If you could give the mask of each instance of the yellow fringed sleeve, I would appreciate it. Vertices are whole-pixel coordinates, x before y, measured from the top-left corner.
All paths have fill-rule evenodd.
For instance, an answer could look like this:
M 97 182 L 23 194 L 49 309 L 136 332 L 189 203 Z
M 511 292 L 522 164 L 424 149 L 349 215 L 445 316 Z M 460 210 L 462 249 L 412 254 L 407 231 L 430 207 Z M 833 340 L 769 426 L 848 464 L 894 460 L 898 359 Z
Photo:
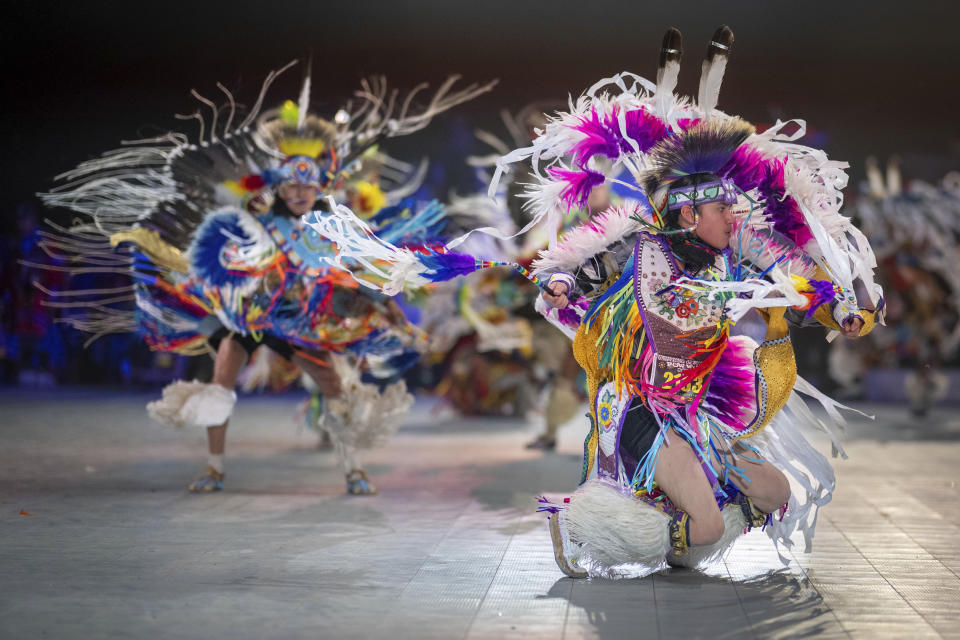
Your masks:
M 840 326 L 833 317 L 831 308 L 828 304 L 824 304 L 814 312 L 813 317 L 824 326 L 838 331 L 842 331 Z M 858 312 L 863 321 L 863 326 L 857 337 L 862 337 L 870 333 L 877 324 L 875 310 L 860 308 Z M 813 277 L 817 279 L 831 281 L 829 277 L 823 269 L 818 266 Z
M 764 342 L 754 352 L 754 362 L 756 366 L 756 388 L 757 416 L 752 425 L 744 432 L 737 435 L 735 439 L 753 436 L 763 429 L 785 405 L 793 389 L 797 375 L 794 347 L 790 339 L 788 326 L 784 316 L 787 307 L 777 307 L 766 309 L 756 309 L 767 323 L 767 331 Z

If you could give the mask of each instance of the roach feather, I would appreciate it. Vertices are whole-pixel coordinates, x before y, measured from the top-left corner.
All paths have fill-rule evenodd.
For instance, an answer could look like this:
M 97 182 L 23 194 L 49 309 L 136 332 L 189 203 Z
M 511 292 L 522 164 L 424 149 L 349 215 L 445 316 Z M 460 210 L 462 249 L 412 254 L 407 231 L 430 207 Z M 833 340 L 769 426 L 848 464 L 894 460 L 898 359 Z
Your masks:
M 718 28 L 714 33 L 713 37 L 708 46 L 706 57 L 702 65 L 702 70 L 698 94 L 698 104 L 705 117 L 709 117 L 717 104 L 720 90 L 727 61 L 734 39 L 732 31 L 725 25 Z
M 678 29 L 671 27 L 664 36 L 660 56 L 656 82 L 656 106 L 658 114 L 661 118 L 665 118 L 669 109 L 678 79 L 682 54 L 682 35 Z

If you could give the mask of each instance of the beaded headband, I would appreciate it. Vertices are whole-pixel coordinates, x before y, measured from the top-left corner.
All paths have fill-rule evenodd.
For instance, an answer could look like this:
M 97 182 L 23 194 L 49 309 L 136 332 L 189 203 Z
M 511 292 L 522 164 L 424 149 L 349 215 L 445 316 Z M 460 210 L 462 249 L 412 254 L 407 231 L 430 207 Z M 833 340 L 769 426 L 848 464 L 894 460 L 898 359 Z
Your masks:
M 285 161 L 278 171 L 279 183 L 284 184 L 297 184 L 312 185 L 319 188 L 322 187 L 321 178 L 321 169 L 313 158 L 306 156 L 293 156 Z
M 685 205 L 695 206 L 715 202 L 730 204 L 737 202 L 737 190 L 733 182 L 724 178 L 714 181 L 670 189 L 668 193 L 667 204 L 667 210 L 678 209 Z

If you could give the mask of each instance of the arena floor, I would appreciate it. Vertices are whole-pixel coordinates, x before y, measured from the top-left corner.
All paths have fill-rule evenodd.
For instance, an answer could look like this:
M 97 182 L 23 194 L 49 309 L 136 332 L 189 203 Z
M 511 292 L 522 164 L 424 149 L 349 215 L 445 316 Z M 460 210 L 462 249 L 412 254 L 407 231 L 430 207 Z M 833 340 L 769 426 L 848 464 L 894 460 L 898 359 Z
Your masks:
M 388 447 L 368 454 L 368 470 L 381 491 L 376 497 L 347 497 L 333 454 L 316 451 L 316 436 L 293 425 L 296 396 L 242 398 L 228 437 L 226 492 L 191 496 L 184 488 L 205 464 L 202 434 L 175 431 L 150 422 L 142 408 L 148 395 L 79 390 L 32 391 L 0 390 L 0 636 L 7 638 L 571 638 L 960 638 L 960 412 L 941 409 L 919 421 L 897 406 L 870 406 L 877 421 L 854 420 L 847 438 L 848 461 L 837 461 L 839 487 L 834 501 L 822 511 L 812 554 L 796 551 L 785 567 L 765 535 L 755 531 L 740 540 L 726 559 L 704 573 L 667 569 L 641 580 L 570 580 L 555 567 L 544 517 L 534 512 L 537 493 L 560 497 L 576 488 L 583 432 L 577 423 L 564 428 L 557 453 L 529 452 L 522 447 L 539 426 L 509 420 L 452 419 L 421 403 Z

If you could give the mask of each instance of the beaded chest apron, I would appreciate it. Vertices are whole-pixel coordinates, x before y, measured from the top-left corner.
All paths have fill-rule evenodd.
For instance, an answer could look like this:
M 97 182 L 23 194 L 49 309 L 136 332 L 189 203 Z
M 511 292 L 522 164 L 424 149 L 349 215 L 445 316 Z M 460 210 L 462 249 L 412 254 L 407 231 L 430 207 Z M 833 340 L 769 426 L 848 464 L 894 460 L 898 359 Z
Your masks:
M 671 389 L 675 380 L 685 371 L 700 364 L 707 355 L 696 350 L 696 343 L 713 336 L 722 317 L 722 302 L 712 299 L 708 293 L 693 291 L 673 286 L 673 282 L 684 275 L 662 237 L 641 233 L 634 250 L 634 295 L 643 320 L 645 335 L 653 355 L 648 382 L 655 387 Z M 598 431 L 597 474 L 616 482 L 627 481 L 619 453 L 619 436 L 632 398 L 627 393 L 617 394 L 615 382 L 607 382 L 599 388 L 594 400 Z M 698 379 L 675 391 L 678 396 L 691 398 L 701 391 L 702 380 Z M 726 279 L 726 263 L 721 255 L 712 267 L 714 278 Z

